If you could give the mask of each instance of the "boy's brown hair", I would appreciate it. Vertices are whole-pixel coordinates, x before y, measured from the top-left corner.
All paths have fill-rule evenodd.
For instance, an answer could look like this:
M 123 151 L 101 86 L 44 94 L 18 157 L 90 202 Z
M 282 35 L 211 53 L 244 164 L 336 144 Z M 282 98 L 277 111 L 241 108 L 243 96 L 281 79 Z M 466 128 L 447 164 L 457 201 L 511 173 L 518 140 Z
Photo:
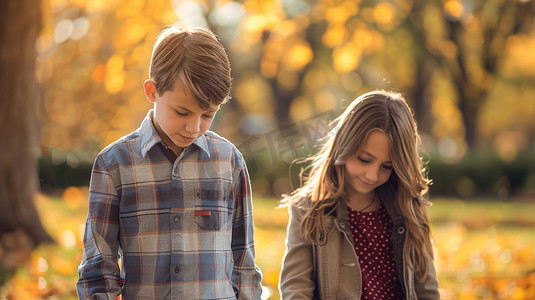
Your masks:
M 227 101 L 229 97 L 231 84 L 230 64 L 224 48 L 217 38 L 211 31 L 201 28 L 188 29 L 175 26 L 170 26 L 160 33 L 154 45 L 149 70 L 149 78 L 155 82 L 157 93 L 161 95 L 166 91 L 172 90 L 176 84 L 183 84 L 187 90 L 192 92 L 199 106 L 203 109 L 207 109 L 210 104 L 218 105 Z

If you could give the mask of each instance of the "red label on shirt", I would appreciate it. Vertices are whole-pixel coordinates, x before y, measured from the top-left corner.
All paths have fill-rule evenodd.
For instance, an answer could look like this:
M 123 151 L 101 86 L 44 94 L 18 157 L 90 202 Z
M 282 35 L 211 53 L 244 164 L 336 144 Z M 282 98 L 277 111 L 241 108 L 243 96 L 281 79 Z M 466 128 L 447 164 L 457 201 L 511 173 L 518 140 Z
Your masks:
M 211 216 L 211 211 L 209 210 L 196 210 L 195 212 L 195 216 Z

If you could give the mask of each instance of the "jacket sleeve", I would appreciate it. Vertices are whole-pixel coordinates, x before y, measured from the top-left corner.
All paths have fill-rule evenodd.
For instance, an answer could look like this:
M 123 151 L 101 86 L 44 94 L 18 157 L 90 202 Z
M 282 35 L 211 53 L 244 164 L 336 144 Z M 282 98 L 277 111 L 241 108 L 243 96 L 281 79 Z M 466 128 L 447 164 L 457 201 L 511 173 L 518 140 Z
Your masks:
M 262 291 L 261 285 L 262 275 L 260 270 L 255 263 L 255 249 L 253 219 L 253 209 L 250 180 L 246 166 L 241 155 L 237 155 L 233 192 L 235 205 L 233 214 L 232 237 L 231 245 L 233 257 L 234 265 L 232 276 L 232 284 L 236 294 L 237 299 L 260 299 Z
M 313 278 L 313 269 L 314 269 L 312 244 L 309 241 L 305 240 L 300 228 L 300 224 L 305 211 L 295 205 L 291 205 L 289 223 L 287 229 L 286 250 L 284 255 L 280 277 L 279 289 L 281 295 L 281 299 L 287 300 L 296 299 L 312 299 L 314 294 L 315 284 Z
M 417 295 L 418 299 L 427 300 L 440 300 L 440 295 L 438 289 L 438 282 L 435 268 L 434 263 L 431 257 L 429 257 L 429 263 L 428 274 L 426 278 L 422 281 L 421 281 L 414 277 L 414 281 L 415 291 Z
M 82 261 L 78 269 L 79 278 L 76 285 L 79 299 L 115 299 L 121 292 L 121 288 L 119 285 L 120 273 L 117 258 L 118 254 L 119 236 L 119 217 L 118 204 L 119 202 L 116 188 L 112 181 L 111 176 L 104 162 L 103 156 L 99 155 L 96 159 L 92 170 L 89 195 L 89 209 L 86 224 L 84 238 L 84 251 Z

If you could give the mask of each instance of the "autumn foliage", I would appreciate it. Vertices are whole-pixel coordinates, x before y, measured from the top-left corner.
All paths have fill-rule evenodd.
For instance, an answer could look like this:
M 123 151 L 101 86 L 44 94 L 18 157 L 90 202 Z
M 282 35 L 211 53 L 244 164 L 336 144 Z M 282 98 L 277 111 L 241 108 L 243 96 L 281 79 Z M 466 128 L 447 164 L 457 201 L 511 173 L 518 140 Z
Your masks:
M 441 295 L 441 299 L 513 299 L 526 300 L 535 298 L 535 237 L 533 233 L 535 208 L 534 204 L 518 203 L 506 203 L 497 201 L 468 203 L 457 200 L 435 199 L 430 211 L 434 244 L 435 258 Z M 45 226 L 57 242 L 57 245 L 41 245 L 31 254 L 30 258 L 0 290 L 0 299 L 65 299 L 76 299 L 75 283 L 77 279 L 77 268 L 81 260 L 83 246 L 82 242 L 87 207 L 88 187 L 71 187 L 56 196 L 39 195 L 36 203 Z M 277 288 L 283 252 L 285 248 L 286 228 L 288 217 L 287 209 L 278 209 L 278 199 L 255 198 L 255 226 L 256 260 L 263 273 L 264 296 L 268 299 L 279 299 Z
M 137 0 L 42 0 L 42 29 L 35 43 L 36 73 L 40 94 L 35 113 L 38 123 L 36 156 L 47 158 L 50 168 L 67 165 L 71 169 L 90 165 L 98 151 L 111 142 L 137 128 L 151 106 L 144 98 L 142 84 L 146 77 L 153 43 L 158 33 L 167 25 L 178 22 L 188 26 L 207 26 L 219 36 L 231 59 L 233 83 L 232 98 L 217 115 L 212 128 L 238 146 L 249 162 L 262 152 L 249 167 L 258 170 L 275 159 L 286 163 L 313 150 L 311 145 L 288 143 L 305 140 L 301 131 L 309 121 L 337 115 L 355 96 L 376 88 L 393 89 L 403 93 L 413 108 L 423 137 L 425 152 L 444 164 L 445 174 L 453 164 L 464 164 L 472 169 L 493 164 L 480 158 L 483 150 L 499 158 L 499 163 L 532 162 L 535 141 L 535 25 L 533 0 L 491 0 L 485 1 L 425 0 L 239 0 L 179 0 L 159 1 Z M 533 204 L 492 201 L 487 202 L 437 201 L 431 210 L 437 266 L 443 299 L 535 299 L 535 242 L 531 227 L 535 225 Z M 0 238 L 0 264 L 11 267 L 16 273 L 0 290 L 0 299 L 75 299 L 76 269 L 81 259 L 84 222 L 87 211 L 87 187 L 49 190 L 47 185 L 36 196 L 36 204 L 45 227 L 56 241 L 56 245 L 42 245 L 32 252 L 33 243 L 17 230 Z M 276 288 L 285 237 L 286 211 L 274 209 L 277 200 L 256 199 L 255 214 L 258 263 L 264 272 L 265 295 L 278 299 Z M 273 162 L 270 166 L 275 172 L 251 172 L 256 195 L 279 195 L 289 188 L 288 170 Z M 522 178 L 499 176 L 497 196 L 501 187 L 511 187 L 521 181 L 529 188 L 535 180 L 535 173 L 522 166 Z M 453 187 L 465 192 L 479 188 L 477 180 L 464 175 L 456 178 Z M 522 198 L 533 202 L 532 188 Z M 5 26 L 22 32 L 25 28 Z
M 422 132 L 426 137 L 428 151 L 435 151 L 453 161 L 460 159 L 470 150 L 493 149 L 504 159 L 511 160 L 520 152 L 532 150 L 534 142 L 535 112 L 535 60 L 531 54 L 535 46 L 534 1 L 505 1 L 499 0 L 468 2 L 457 0 L 439 1 L 291 0 L 197 1 L 97 0 L 43 0 L 44 29 L 37 41 L 37 77 L 43 91 L 43 98 L 37 107 L 41 127 L 40 142 L 43 154 L 53 154 L 73 164 L 90 160 L 102 147 L 137 128 L 150 106 L 143 96 L 142 83 L 146 80 L 152 45 L 159 31 L 169 24 L 179 22 L 187 26 L 207 26 L 217 34 L 227 49 L 233 69 L 233 100 L 222 108 L 213 128 L 237 144 L 247 139 L 273 130 L 284 124 L 295 123 L 325 112 L 339 111 L 356 96 L 375 88 L 395 89 L 404 93 L 414 110 Z

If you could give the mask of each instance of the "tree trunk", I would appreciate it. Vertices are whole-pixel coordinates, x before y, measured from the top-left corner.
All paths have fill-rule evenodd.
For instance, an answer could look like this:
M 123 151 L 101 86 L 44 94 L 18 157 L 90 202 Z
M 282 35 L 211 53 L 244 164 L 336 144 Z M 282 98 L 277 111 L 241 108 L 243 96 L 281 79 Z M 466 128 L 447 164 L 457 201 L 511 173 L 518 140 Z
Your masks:
M 477 149 L 478 122 L 479 110 L 487 96 L 487 93 L 488 92 L 474 88 L 471 91 L 469 87 L 459 87 L 459 98 L 458 107 L 461 114 L 464 127 L 465 131 L 465 141 L 469 149 Z
M 0 87 L 1 94 L 0 107 L 0 139 L 1 143 L 0 168 L 0 258 L 0 268 L 7 272 L 23 262 L 9 260 L 10 252 L 23 252 L 40 243 L 52 241 L 40 222 L 33 200 L 37 187 L 36 153 L 37 145 L 37 133 L 36 108 L 39 92 L 35 74 L 35 61 L 36 57 L 35 42 L 41 28 L 41 2 L 34 0 L 1 0 L 0 5 Z

